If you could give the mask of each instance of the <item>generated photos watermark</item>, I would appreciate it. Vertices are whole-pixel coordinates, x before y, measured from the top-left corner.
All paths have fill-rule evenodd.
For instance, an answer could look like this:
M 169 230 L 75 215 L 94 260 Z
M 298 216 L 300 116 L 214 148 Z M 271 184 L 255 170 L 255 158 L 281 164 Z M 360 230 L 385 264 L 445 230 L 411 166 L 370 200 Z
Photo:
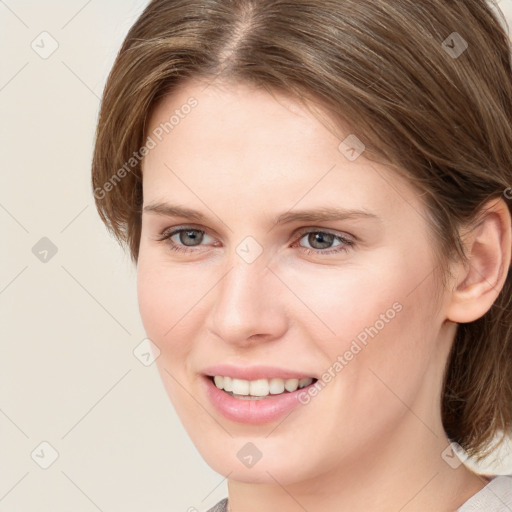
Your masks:
M 164 135 L 169 134 L 198 104 L 198 100 L 191 96 L 179 109 L 175 109 L 174 113 L 170 116 L 168 121 L 163 122 L 153 129 L 151 133 L 147 138 L 145 143 L 138 150 L 133 152 L 132 156 L 100 187 L 94 188 L 94 195 L 97 199 L 101 200 L 119 184 L 123 178 L 133 171 L 142 160 L 153 149 L 163 140 Z
M 334 362 L 313 385 L 304 390 L 297 395 L 297 399 L 301 404 L 306 405 L 310 403 L 311 399 L 317 395 L 331 381 L 368 345 L 369 340 L 375 338 L 396 316 L 403 308 L 402 304 L 397 301 L 384 313 L 381 313 L 376 321 L 369 327 L 365 327 L 351 342 L 350 346 L 342 355 L 338 355 Z

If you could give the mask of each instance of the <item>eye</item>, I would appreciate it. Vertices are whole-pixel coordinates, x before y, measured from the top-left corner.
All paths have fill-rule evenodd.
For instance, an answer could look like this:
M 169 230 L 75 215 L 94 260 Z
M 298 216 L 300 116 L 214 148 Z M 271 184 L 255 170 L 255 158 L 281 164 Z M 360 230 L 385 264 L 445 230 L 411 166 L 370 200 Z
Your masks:
M 344 252 L 356 243 L 350 238 L 325 231 L 317 230 L 310 230 L 308 231 L 303 230 L 298 241 L 305 239 L 309 246 L 308 248 L 299 243 L 300 250 L 307 254 L 316 255 L 325 255 Z M 203 241 L 211 243 L 215 240 L 203 230 L 192 227 L 179 227 L 181 228 L 167 229 L 162 232 L 157 239 L 159 241 L 166 241 L 168 246 L 171 250 L 186 253 L 191 253 L 196 252 L 193 248 L 201 246 Z M 205 237 L 212 240 L 205 240 Z
M 309 247 L 300 246 L 303 251 L 308 254 L 318 254 L 322 255 L 342 252 L 348 250 L 355 242 L 347 237 L 324 231 L 312 231 L 303 232 L 299 240 L 299 242 L 304 239 L 309 245 Z M 335 249 L 331 249 L 331 248 L 335 247 Z M 332 250 L 324 250 L 326 249 L 330 249 Z
M 193 249 L 188 249 L 185 247 L 192 247 L 201 245 L 201 242 L 208 236 L 205 231 L 189 227 L 163 231 L 158 240 L 161 241 L 167 241 L 170 249 L 180 252 L 193 252 Z

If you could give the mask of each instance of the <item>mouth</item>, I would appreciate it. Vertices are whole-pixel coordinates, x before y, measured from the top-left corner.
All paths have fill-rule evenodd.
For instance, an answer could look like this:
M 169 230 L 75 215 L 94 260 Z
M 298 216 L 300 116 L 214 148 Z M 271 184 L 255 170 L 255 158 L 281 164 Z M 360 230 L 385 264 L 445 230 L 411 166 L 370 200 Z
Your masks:
M 215 387 L 231 397 L 242 400 L 261 400 L 275 398 L 292 393 L 296 391 L 315 384 L 318 379 L 313 377 L 291 378 L 284 379 L 280 378 L 264 378 L 253 380 L 247 380 L 221 375 L 207 375 L 206 377 L 213 383 Z
M 262 373 L 258 370 L 258 378 L 251 380 L 240 379 L 224 375 L 213 375 L 203 374 L 204 391 L 210 402 L 216 411 L 229 420 L 239 423 L 254 425 L 266 424 L 276 421 L 300 407 L 300 411 L 307 411 L 311 409 L 302 406 L 306 403 L 303 395 L 308 395 L 318 379 L 302 375 L 298 378 L 293 378 L 293 373 L 289 372 L 281 378 L 262 378 Z

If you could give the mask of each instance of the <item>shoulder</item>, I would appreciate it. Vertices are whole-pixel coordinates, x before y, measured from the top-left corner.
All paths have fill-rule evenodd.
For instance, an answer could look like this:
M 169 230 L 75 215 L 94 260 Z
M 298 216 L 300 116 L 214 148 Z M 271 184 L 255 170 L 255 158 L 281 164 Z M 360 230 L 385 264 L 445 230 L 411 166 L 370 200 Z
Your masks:
M 512 510 L 512 475 L 503 475 L 493 477 L 491 481 L 480 491 L 463 504 L 456 512 L 507 512 Z
M 205 512 L 227 512 L 227 503 L 228 499 L 226 498 L 225 498 L 219 502 L 213 507 L 211 508 L 207 511 Z

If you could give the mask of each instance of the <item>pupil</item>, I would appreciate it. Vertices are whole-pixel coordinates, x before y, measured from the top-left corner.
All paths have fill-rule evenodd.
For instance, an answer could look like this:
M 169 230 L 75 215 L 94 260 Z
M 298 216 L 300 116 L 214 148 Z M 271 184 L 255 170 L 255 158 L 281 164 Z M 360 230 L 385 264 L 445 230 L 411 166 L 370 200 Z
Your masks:
M 318 249 L 324 249 L 328 247 L 333 243 L 334 235 L 327 233 L 310 233 L 308 238 L 308 242 L 313 248 Z M 320 247 L 317 247 L 316 244 L 320 244 Z
M 190 245 L 188 246 L 197 245 L 197 244 L 193 243 L 196 241 L 201 242 L 203 237 L 203 233 L 196 230 L 189 230 L 185 231 L 181 231 L 180 234 L 180 242 L 184 244 L 185 245 Z M 189 242 L 192 241 L 192 243 Z

